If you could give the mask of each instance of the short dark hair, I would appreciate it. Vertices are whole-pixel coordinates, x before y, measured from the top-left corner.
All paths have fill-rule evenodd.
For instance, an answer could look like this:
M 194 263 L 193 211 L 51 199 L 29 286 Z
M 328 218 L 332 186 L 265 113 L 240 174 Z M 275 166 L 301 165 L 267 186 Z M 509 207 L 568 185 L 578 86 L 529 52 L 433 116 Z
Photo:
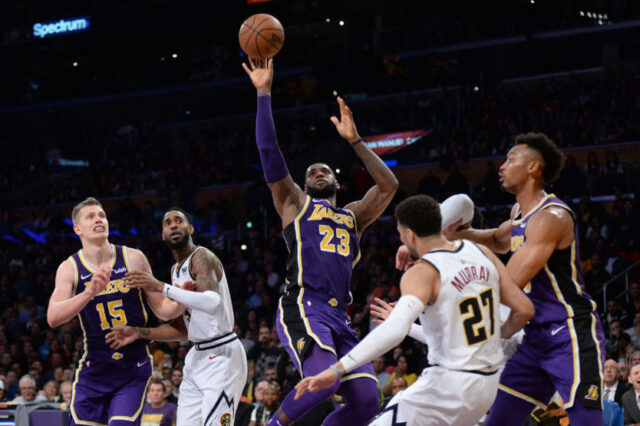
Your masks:
M 183 209 L 179 207 L 171 207 L 165 211 L 163 215 L 163 219 L 166 214 L 172 211 L 177 211 L 183 214 L 187 220 L 190 225 L 194 224 L 193 223 L 190 215 Z
M 516 136 L 515 141 L 515 145 L 525 144 L 529 147 L 539 152 L 542 157 L 544 162 L 542 174 L 545 184 L 551 183 L 557 179 L 563 167 L 565 159 L 564 155 L 553 141 L 549 137 L 542 133 L 536 133 L 530 132 Z
M 153 377 L 150 382 L 149 385 L 149 389 L 152 384 L 153 384 L 162 386 L 162 390 L 163 394 L 166 390 L 166 387 L 162 379 L 158 377 Z
M 430 196 L 424 195 L 416 195 L 407 198 L 398 204 L 395 209 L 395 216 L 398 223 L 412 230 L 417 236 L 422 237 L 438 234 L 441 232 L 442 219 L 438 202 Z

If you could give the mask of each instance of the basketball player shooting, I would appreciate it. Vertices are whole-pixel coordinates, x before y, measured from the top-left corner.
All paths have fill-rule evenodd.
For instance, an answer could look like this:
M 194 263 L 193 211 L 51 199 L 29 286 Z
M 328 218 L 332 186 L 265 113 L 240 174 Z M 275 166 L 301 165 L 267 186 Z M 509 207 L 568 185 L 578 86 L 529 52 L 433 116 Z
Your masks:
M 449 241 L 441 234 L 442 220 L 438 203 L 431 197 L 420 195 L 407 198 L 396 207 L 397 228 L 401 241 L 418 261 L 405 272 L 400 283 L 402 296 L 387 319 L 337 362 L 316 376 L 303 379 L 296 387 L 298 397 L 303 397 L 307 391 L 316 392 L 331 385 L 341 376 L 389 351 L 399 344 L 415 325 L 414 321 L 420 317 L 422 333 L 429 348 L 428 359 L 430 367 L 406 390 L 395 395 L 386 408 L 371 424 L 378 425 L 473 425 L 484 415 L 494 401 L 499 380 L 498 365 L 502 359 L 500 337 L 507 338 L 524 326 L 534 313 L 534 306 L 509 277 L 502 262 L 486 248 L 465 240 Z M 512 309 L 508 320 L 500 326 L 498 307 L 501 302 Z
M 364 144 L 358 133 L 350 110 L 342 99 L 338 98 L 340 118 L 330 117 L 338 133 L 349 142 L 375 182 L 361 200 L 350 203 L 343 208 L 336 207 L 336 195 L 339 185 L 332 169 L 326 164 L 313 164 L 306 170 L 304 192 L 292 179 L 278 145 L 271 109 L 271 86 L 273 78 L 273 59 L 260 62 L 250 58 L 249 65 L 243 63 L 243 67 L 257 90 L 256 140 L 266 181 L 272 193 L 275 207 L 282 221 L 284 238 L 289 250 L 286 293 L 279 300 L 277 328 L 279 338 L 302 376 L 315 375 L 334 363 L 358 343 L 345 308 L 350 301 L 350 283 L 353 267 L 359 259 L 359 240 L 364 229 L 382 213 L 391 201 L 398 187 L 397 179 L 381 159 Z M 287 424 L 300 418 L 315 405 L 338 393 L 344 397 L 346 405 L 330 414 L 324 421 L 324 425 L 365 425 L 376 413 L 379 406 L 376 380 L 371 363 L 366 363 L 355 369 L 321 392 L 306 394 L 294 403 L 295 391 L 290 392 L 267 425 Z

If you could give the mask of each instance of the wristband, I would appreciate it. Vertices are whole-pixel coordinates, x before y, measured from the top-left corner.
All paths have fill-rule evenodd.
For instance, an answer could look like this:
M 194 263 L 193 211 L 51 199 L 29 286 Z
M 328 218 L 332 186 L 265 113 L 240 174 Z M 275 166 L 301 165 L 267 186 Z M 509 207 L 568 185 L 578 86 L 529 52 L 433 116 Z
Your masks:
M 338 368 L 333 365 L 330 365 L 330 367 L 328 367 L 335 371 L 338 375 L 339 378 L 340 376 L 341 378 L 342 374 Z
M 362 138 L 358 139 L 358 140 L 354 142 L 350 142 L 351 146 L 354 147 L 362 142 L 363 142 Z
M 170 298 L 169 293 L 169 288 L 172 286 L 170 285 L 165 283 L 162 290 L 162 294 L 168 298 Z
M 258 89 L 257 95 L 258 97 L 267 96 L 271 97 L 271 93 L 269 91 L 259 90 Z

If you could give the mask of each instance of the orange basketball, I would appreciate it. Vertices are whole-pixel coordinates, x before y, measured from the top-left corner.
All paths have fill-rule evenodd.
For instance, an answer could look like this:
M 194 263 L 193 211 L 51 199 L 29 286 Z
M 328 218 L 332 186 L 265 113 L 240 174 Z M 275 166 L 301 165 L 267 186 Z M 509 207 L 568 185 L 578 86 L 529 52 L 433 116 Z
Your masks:
M 280 22 L 276 18 L 271 15 L 262 13 L 253 15 L 246 19 L 241 26 L 239 32 L 239 42 L 242 49 L 247 55 L 253 58 L 262 60 L 270 58 L 276 55 L 282 47 L 285 38 L 284 34 L 284 30 Z

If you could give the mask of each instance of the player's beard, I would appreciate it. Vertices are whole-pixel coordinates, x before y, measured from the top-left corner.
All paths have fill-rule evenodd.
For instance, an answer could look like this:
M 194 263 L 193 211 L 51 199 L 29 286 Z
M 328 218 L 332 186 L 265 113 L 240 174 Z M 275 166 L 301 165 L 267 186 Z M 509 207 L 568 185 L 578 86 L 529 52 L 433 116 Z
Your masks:
M 311 198 L 327 199 L 332 197 L 336 195 L 337 191 L 337 186 L 335 182 L 331 183 L 327 183 L 323 188 L 307 187 L 307 193 Z
M 188 244 L 190 236 L 188 232 L 185 232 L 180 239 L 175 242 L 173 242 L 170 240 L 165 240 L 166 244 L 170 247 L 169 248 L 174 250 L 179 249 L 184 247 Z

